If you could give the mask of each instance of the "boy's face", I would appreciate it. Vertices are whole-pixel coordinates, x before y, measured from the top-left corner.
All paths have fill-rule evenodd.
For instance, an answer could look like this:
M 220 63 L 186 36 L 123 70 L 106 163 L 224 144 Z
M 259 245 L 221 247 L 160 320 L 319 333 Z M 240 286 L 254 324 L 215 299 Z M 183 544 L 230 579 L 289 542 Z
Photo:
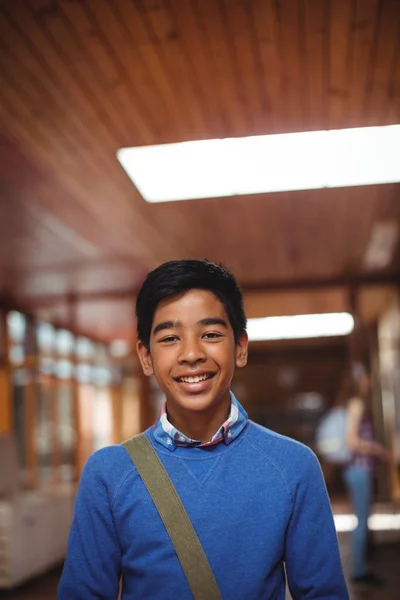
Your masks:
M 223 403 L 229 403 L 230 397 L 229 390 L 235 367 L 241 367 L 246 365 L 248 339 L 245 333 L 236 345 L 233 331 L 223 304 L 209 291 L 193 289 L 183 294 L 166 299 L 159 304 L 154 315 L 150 340 L 150 351 L 139 341 L 137 347 L 144 373 L 149 376 L 154 374 L 162 390 L 166 394 L 169 410 L 200 411 L 211 409 Z

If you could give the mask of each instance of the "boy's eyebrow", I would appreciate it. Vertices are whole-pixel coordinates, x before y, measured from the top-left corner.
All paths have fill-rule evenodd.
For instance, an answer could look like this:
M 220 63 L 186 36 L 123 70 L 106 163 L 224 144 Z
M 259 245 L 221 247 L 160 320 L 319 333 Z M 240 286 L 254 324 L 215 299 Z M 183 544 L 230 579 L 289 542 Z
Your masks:
M 228 325 L 226 321 L 223 319 L 219 317 L 208 317 L 210 318 L 206 318 L 199 321 L 198 322 L 199 325 L 206 325 L 204 326 L 213 325 L 220 325 L 227 329 L 228 329 Z
M 157 324 L 153 331 L 153 336 L 162 331 L 166 329 L 177 328 L 182 328 L 182 322 L 178 320 L 174 321 L 170 320 L 168 321 L 161 322 Z M 226 321 L 219 317 L 208 317 L 198 321 L 198 325 L 208 326 L 211 325 L 220 325 L 227 329 L 228 329 L 228 325 Z
M 153 331 L 153 335 L 157 334 L 157 333 L 166 329 L 177 328 L 182 327 L 182 323 L 178 320 L 174 321 L 170 320 L 169 321 L 165 321 L 160 323 L 155 327 Z

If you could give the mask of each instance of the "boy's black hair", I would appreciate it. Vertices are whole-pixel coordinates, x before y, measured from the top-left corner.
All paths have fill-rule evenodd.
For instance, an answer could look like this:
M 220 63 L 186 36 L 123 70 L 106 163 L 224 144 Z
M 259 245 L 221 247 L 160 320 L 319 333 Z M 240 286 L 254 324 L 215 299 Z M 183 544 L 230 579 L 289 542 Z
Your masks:
M 233 274 L 222 265 L 214 263 L 208 260 L 192 259 L 185 259 L 165 262 L 148 274 L 138 294 L 136 305 L 137 327 L 138 337 L 148 350 L 149 348 L 151 330 L 155 311 L 160 301 L 165 299 L 193 289 L 200 289 L 212 292 L 221 302 L 224 306 L 234 333 L 235 342 L 237 342 L 246 329 L 246 318 L 244 310 L 242 292 Z

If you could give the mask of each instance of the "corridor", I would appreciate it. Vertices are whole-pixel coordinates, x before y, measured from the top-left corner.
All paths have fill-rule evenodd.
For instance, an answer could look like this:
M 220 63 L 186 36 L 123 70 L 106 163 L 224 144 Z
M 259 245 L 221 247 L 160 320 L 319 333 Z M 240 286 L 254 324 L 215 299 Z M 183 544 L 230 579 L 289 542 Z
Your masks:
M 397 600 L 400 586 L 400 571 L 399 567 L 400 549 L 400 543 L 395 544 L 384 544 L 375 546 L 373 552 L 373 567 L 376 572 L 387 580 L 387 585 L 383 590 L 361 591 L 357 591 L 350 589 L 350 596 L 351 600 Z M 5 598 L 8 600 L 56 600 L 56 591 L 57 585 L 61 572 L 61 568 L 56 568 L 48 574 L 12 592 L 0 594 L 0 598 Z M 342 552 L 345 556 L 348 537 L 340 534 L 340 538 Z

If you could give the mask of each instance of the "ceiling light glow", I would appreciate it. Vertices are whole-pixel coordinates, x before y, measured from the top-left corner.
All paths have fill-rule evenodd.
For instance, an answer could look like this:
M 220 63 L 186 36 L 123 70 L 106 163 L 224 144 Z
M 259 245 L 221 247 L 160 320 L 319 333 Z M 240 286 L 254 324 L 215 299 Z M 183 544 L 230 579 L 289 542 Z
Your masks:
M 324 313 L 322 314 L 312 314 L 258 318 L 248 319 L 247 326 L 249 341 L 293 339 L 336 336 L 347 335 L 353 330 L 354 324 L 354 318 L 348 313 Z
M 195 141 L 142 147 L 122 148 L 117 151 L 118 160 L 144 199 L 149 202 L 159 202 L 275 192 L 400 182 L 400 125 L 305 132 Z
M 376 513 L 369 516 L 368 521 L 368 526 L 371 531 L 387 531 L 400 530 L 400 514 Z M 335 514 L 334 517 L 336 531 L 340 533 L 345 532 L 353 531 L 357 525 L 357 517 L 353 514 Z

